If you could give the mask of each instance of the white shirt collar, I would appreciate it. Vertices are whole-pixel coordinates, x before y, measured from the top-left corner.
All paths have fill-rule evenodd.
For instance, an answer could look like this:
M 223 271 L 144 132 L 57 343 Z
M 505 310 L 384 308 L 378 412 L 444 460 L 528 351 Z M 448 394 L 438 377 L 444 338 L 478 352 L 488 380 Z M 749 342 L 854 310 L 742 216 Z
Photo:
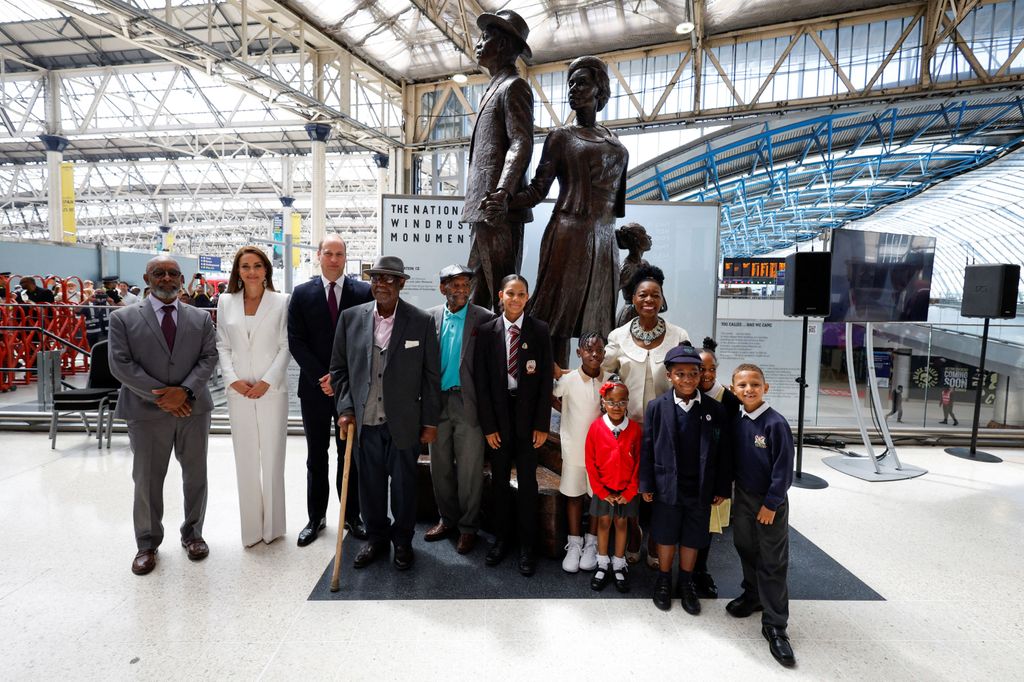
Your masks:
M 739 408 L 742 417 L 746 417 L 752 420 L 755 420 L 768 410 L 770 406 L 767 402 L 763 402 L 757 409 L 752 412 L 747 412 L 744 406 L 742 404 Z
M 687 402 L 685 402 L 675 394 L 674 389 L 673 390 L 673 396 L 675 404 L 682 408 L 685 412 L 689 412 L 694 405 L 701 402 L 701 394 L 699 390 L 696 391 L 694 398 Z
M 519 317 L 511 323 L 505 315 L 502 315 L 503 322 L 506 333 L 507 333 L 510 326 L 515 325 L 521 332 L 522 328 L 523 318 L 525 317 L 525 313 L 521 313 Z
M 330 285 L 331 281 L 321 274 L 320 277 L 323 286 L 325 290 L 329 290 Z M 341 288 L 343 284 L 344 274 L 342 274 L 336 281 L 335 279 L 336 290 Z
M 175 308 L 175 313 L 177 312 L 179 301 L 176 297 L 172 303 L 165 303 L 152 294 L 146 299 L 149 300 L 155 312 L 162 312 L 162 308 L 166 305 L 173 305 Z
M 614 433 L 617 429 L 620 433 L 625 430 L 629 423 L 629 417 L 624 417 L 622 422 L 618 425 L 613 424 L 610 418 L 606 413 L 602 417 L 604 423 L 608 428 L 608 429 Z

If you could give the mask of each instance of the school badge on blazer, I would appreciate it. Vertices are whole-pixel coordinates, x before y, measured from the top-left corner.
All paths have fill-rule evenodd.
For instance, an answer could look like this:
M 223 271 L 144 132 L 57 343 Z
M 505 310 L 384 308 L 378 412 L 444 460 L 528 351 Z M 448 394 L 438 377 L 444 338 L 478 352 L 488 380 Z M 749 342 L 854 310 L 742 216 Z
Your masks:
M 525 367 L 527 374 L 532 374 L 536 373 L 537 364 L 535 360 L 528 360 Z
M 758 448 L 766 449 L 768 447 L 766 442 L 766 438 L 763 434 L 758 434 L 754 436 L 754 446 Z

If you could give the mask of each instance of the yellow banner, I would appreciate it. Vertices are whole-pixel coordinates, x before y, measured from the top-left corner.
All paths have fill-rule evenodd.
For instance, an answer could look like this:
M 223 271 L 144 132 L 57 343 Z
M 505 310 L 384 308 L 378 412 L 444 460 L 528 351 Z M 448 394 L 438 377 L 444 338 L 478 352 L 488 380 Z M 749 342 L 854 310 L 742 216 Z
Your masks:
M 174 235 L 172 231 L 170 231 L 163 235 L 163 250 L 168 252 L 173 250 L 174 242 Z
M 292 241 L 293 245 L 298 244 L 301 237 L 301 214 L 293 211 L 291 214 L 291 223 Z M 292 265 L 294 269 L 300 266 L 300 249 L 293 246 L 292 249 Z
M 60 168 L 62 224 L 63 242 L 70 243 L 77 243 L 77 227 L 75 217 L 74 163 L 70 162 L 62 162 Z

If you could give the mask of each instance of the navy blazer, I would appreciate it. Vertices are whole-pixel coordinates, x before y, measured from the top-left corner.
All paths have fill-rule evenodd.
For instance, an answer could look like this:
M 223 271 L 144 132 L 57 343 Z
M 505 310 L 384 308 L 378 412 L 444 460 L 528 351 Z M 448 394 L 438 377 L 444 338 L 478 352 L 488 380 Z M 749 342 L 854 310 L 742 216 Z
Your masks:
M 517 403 L 519 408 L 514 415 L 510 409 L 507 385 L 507 361 L 503 315 L 477 327 L 477 343 L 474 378 L 476 387 L 478 415 L 481 428 L 485 435 L 498 432 L 504 442 L 511 443 L 510 438 L 514 435 L 527 439 L 532 438 L 533 431 L 548 432 L 550 428 L 553 363 L 550 334 L 548 324 L 527 314 L 523 319 L 518 359 L 519 371 L 517 386 Z M 533 362 L 534 371 L 530 374 L 526 368 Z
M 655 500 L 669 504 L 677 504 L 678 483 L 677 466 L 677 432 L 676 407 L 673 388 L 649 402 L 645 412 L 639 478 L 639 493 L 655 493 Z M 699 498 L 702 503 L 711 504 L 715 496 L 730 497 L 732 481 L 731 450 L 729 446 L 729 423 L 722 404 L 702 393 L 700 402 L 691 408 L 691 418 L 697 417 L 700 424 L 700 441 Z
M 334 401 L 324 394 L 318 380 L 329 372 L 336 327 L 332 324 L 325 291 L 319 275 L 299 285 L 293 290 L 289 303 L 287 329 L 289 351 L 300 367 L 298 394 L 300 399 L 320 399 L 326 401 L 329 408 Z M 372 300 L 369 283 L 342 276 L 342 292 L 339 312 Z

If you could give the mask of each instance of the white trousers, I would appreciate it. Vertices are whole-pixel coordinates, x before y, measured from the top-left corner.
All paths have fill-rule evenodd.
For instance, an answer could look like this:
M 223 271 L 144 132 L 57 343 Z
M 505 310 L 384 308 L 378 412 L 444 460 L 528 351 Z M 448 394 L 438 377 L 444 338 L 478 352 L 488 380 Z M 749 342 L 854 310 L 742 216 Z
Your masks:
M 241 535 L 243 544 L 248 547 L 262 541 L 269 542 L 286 534 L 284 470 L 287 428 L 288 395 L 284 392 L 268 392 L 263 397 L 253 400 L 240 395 L 229 389 L 227 400 L 236 467 L 241 523 Z

